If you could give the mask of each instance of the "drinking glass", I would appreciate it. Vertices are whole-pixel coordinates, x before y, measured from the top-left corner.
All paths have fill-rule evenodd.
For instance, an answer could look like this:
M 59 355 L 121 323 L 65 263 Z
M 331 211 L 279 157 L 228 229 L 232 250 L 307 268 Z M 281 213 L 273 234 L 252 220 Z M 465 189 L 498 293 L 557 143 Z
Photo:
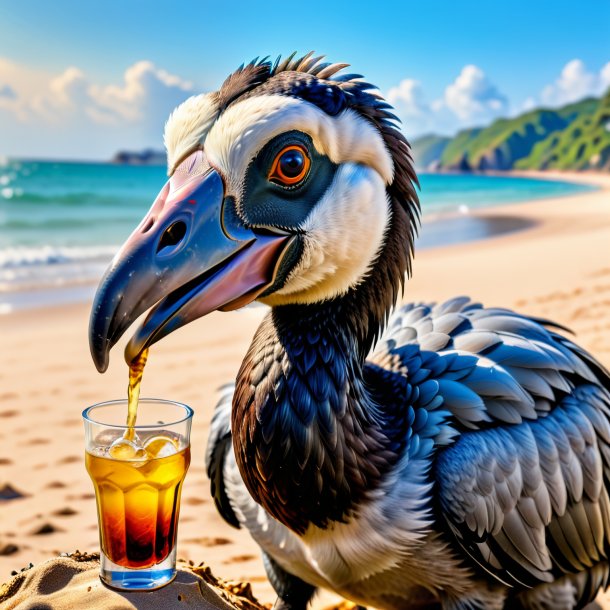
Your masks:
M 86 467 L 95 487 L 100 540 L 100 576 L 102 581 L 113 588 L 123 590 L 150 590 L 159 588 L 174 580 L 176 573 L 176 541 L 181 489 L 190 461 L 190 433 L 193 410 L 186 405 L 161 399 L 139 399 L 137 425 L 131 429 L 126 426 L 127 400 L 116 400 L 93 405 L 83 411 L 86 445 Z

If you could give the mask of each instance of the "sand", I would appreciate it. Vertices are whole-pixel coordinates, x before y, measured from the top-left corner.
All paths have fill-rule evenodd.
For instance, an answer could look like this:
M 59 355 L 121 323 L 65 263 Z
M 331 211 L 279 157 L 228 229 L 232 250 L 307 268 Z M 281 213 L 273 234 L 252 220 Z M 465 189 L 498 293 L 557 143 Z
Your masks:
M 154 592 L 121 592 L 111 590 L 103 585 L 99 578 L 99 556 L 76 554 L 50 559 L 18 573 L 10 581 L 0 588 L 0 606 L 5 610 L 41 610 L 45 609 L 62 610 L 73 610 L 77 608 L 111 608 L 115 610 L 131 610 L 135 608 L 146 608 L 150 610 L 165 610 L 172 608 L 199 610 L 266 610 L 253 598 L 249 585 L 219 581 L 207 566 L 192 566 L 180 561 L 175 579 L 168 585 Z
M 91 484 L 84 469 L 81 412 L 88 404 L 126 395 L 127 370 L 121 356 L 123 342 L 112 352 L 110 370 L 103 376 L 97 373 L 89 356 L 87 340 L 88 306 L 83 304 L 26 311 L 0 316 L 0 583 L 29 562 L 39 563 L 63 551 L 97 551 L 98 545 L 95 505 Z M 522 230 L 475 242 L 423 250 L 416 255 L 413 278 L 409 281 L 404 300 L 433 301 L 464 293 L 488 305 L 512 307 L 529 314 L 548 317 L 573 329 L 579 342 L 610 367 L 610 177 L 586 174 L 567 177 L 600 185 L 601 191 L 477 211 L 474 216 L 492 222 L 511 222 Z M 220 519 L 211 500 L 203 463 L 208 424 L 220 385 L 233 379 L 257 325 L 266 311 L 260 306 L 238 312 L 213 314 L 170 335 L 151 350 L 142 388 L 143 395 L 163 397 L 186 402 L 195 409 L 192 443 L 193 462 L 184 486 L 179 535 L 179 556 L 197 563 L 204 560 L 216 574 L 228 579 L 249 580 L 258 599 L 269 604 L 275 597 L 265 577 L 258 549 L 245 532 L 231 528 Z M 339 598 L 326 594 L 317 600 L 314 608 L 324 608 Z

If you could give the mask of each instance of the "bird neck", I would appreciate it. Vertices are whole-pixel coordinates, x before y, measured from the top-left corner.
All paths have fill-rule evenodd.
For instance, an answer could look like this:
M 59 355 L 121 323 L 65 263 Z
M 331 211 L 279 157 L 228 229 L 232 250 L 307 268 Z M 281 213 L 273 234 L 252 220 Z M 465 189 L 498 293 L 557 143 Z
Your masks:
M 379 486 L 385 474 L 396 462 L 400 448 L 395 426 L 387 426 L 388 419 L 376 402 L 366 376 L 364 360 L 395 298 L 395 273 L 380 264 L 371 276 L 348 294 L 336 299 L 317 304 L 279 306 L 274 308 L 259 327 L 237 377 L 232 416 L 233 441 L 237 463 L 250 494 L 274 517 L 300 535 L 311 525 L 325 529 L 332 521 L 346 522 L 367 495 Z

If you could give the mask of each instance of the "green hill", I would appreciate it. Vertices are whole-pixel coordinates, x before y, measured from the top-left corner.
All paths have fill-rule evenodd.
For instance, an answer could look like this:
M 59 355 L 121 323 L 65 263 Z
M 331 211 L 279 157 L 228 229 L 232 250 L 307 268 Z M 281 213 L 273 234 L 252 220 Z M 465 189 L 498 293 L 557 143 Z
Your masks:
M 450 139 L 428 135 L 413 142 L 416 161 L 418 165 L 426 168 L 467 171 L 472 170 L 543 169 L 549 168 L 566 169 L 608 168 L 610 161 L 610 91 L 602 99 L 590 98 L 556 109 L 536 109 L 513 118 L 496 120 L 487 127 L 463 130 Z
M 473 142 L 476 142 L 479 135 L 483 130 L 482 128 L 473 128 L 458 132 L 446 146 L 440 158 L 439 167 L 444 168 L 450 167 L 453 169 L 461 169 L 466 170 L 470 168 L 468 163 L 469 151 Z
M 450 142 L 451 138 L 442 136 L 438 136 L 431 134 L 419 138 L 412 143 L 412 152 L 416 167 L 421 168 L 430 168 L 441 156 L 446 146 Z
M 600 101 L 594 114 L 584 114 L 576 117 L 567 128 L 558 133 L 554 133 L 535 145 L 529 155 L 517 162 L 516 169 L 601 169 L 610 170 L 610 89 Z

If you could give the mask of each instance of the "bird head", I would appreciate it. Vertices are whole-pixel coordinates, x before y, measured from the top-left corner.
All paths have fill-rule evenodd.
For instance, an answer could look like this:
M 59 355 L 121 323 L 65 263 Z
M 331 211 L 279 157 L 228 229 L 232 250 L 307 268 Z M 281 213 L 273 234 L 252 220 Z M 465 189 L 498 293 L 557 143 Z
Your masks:
M 394 259 L 392 283 L 401 284 L 408 269 L 419 209 L 413 184 L 416 180 L 406 139 L 398 130 L 390 106 L 357 74 L 340 74 L 347 64 L 328 64 L 310 54 L 295 60 L 293 56 L 280 62 L 254 61 L 231 74 L 218 91 L 191 97 L 173 111 L 166 124 L 164 138 L 167 151 L 169 177 L 146 216 L 117 253 L 101 281 L 93 305 L 90 322 L 90 346 L 94 362 L 101 373 L 107 368 L 110 349 L 139 315 L 151 309 L 127 345 L 125 356 L 129 364 L 142 350 L 183 325 L 214 310 L 234 310 L 256 299 L 271 306 L 318 303 L 343 297 L 375 273 L 378 260 L 385 255 Z

